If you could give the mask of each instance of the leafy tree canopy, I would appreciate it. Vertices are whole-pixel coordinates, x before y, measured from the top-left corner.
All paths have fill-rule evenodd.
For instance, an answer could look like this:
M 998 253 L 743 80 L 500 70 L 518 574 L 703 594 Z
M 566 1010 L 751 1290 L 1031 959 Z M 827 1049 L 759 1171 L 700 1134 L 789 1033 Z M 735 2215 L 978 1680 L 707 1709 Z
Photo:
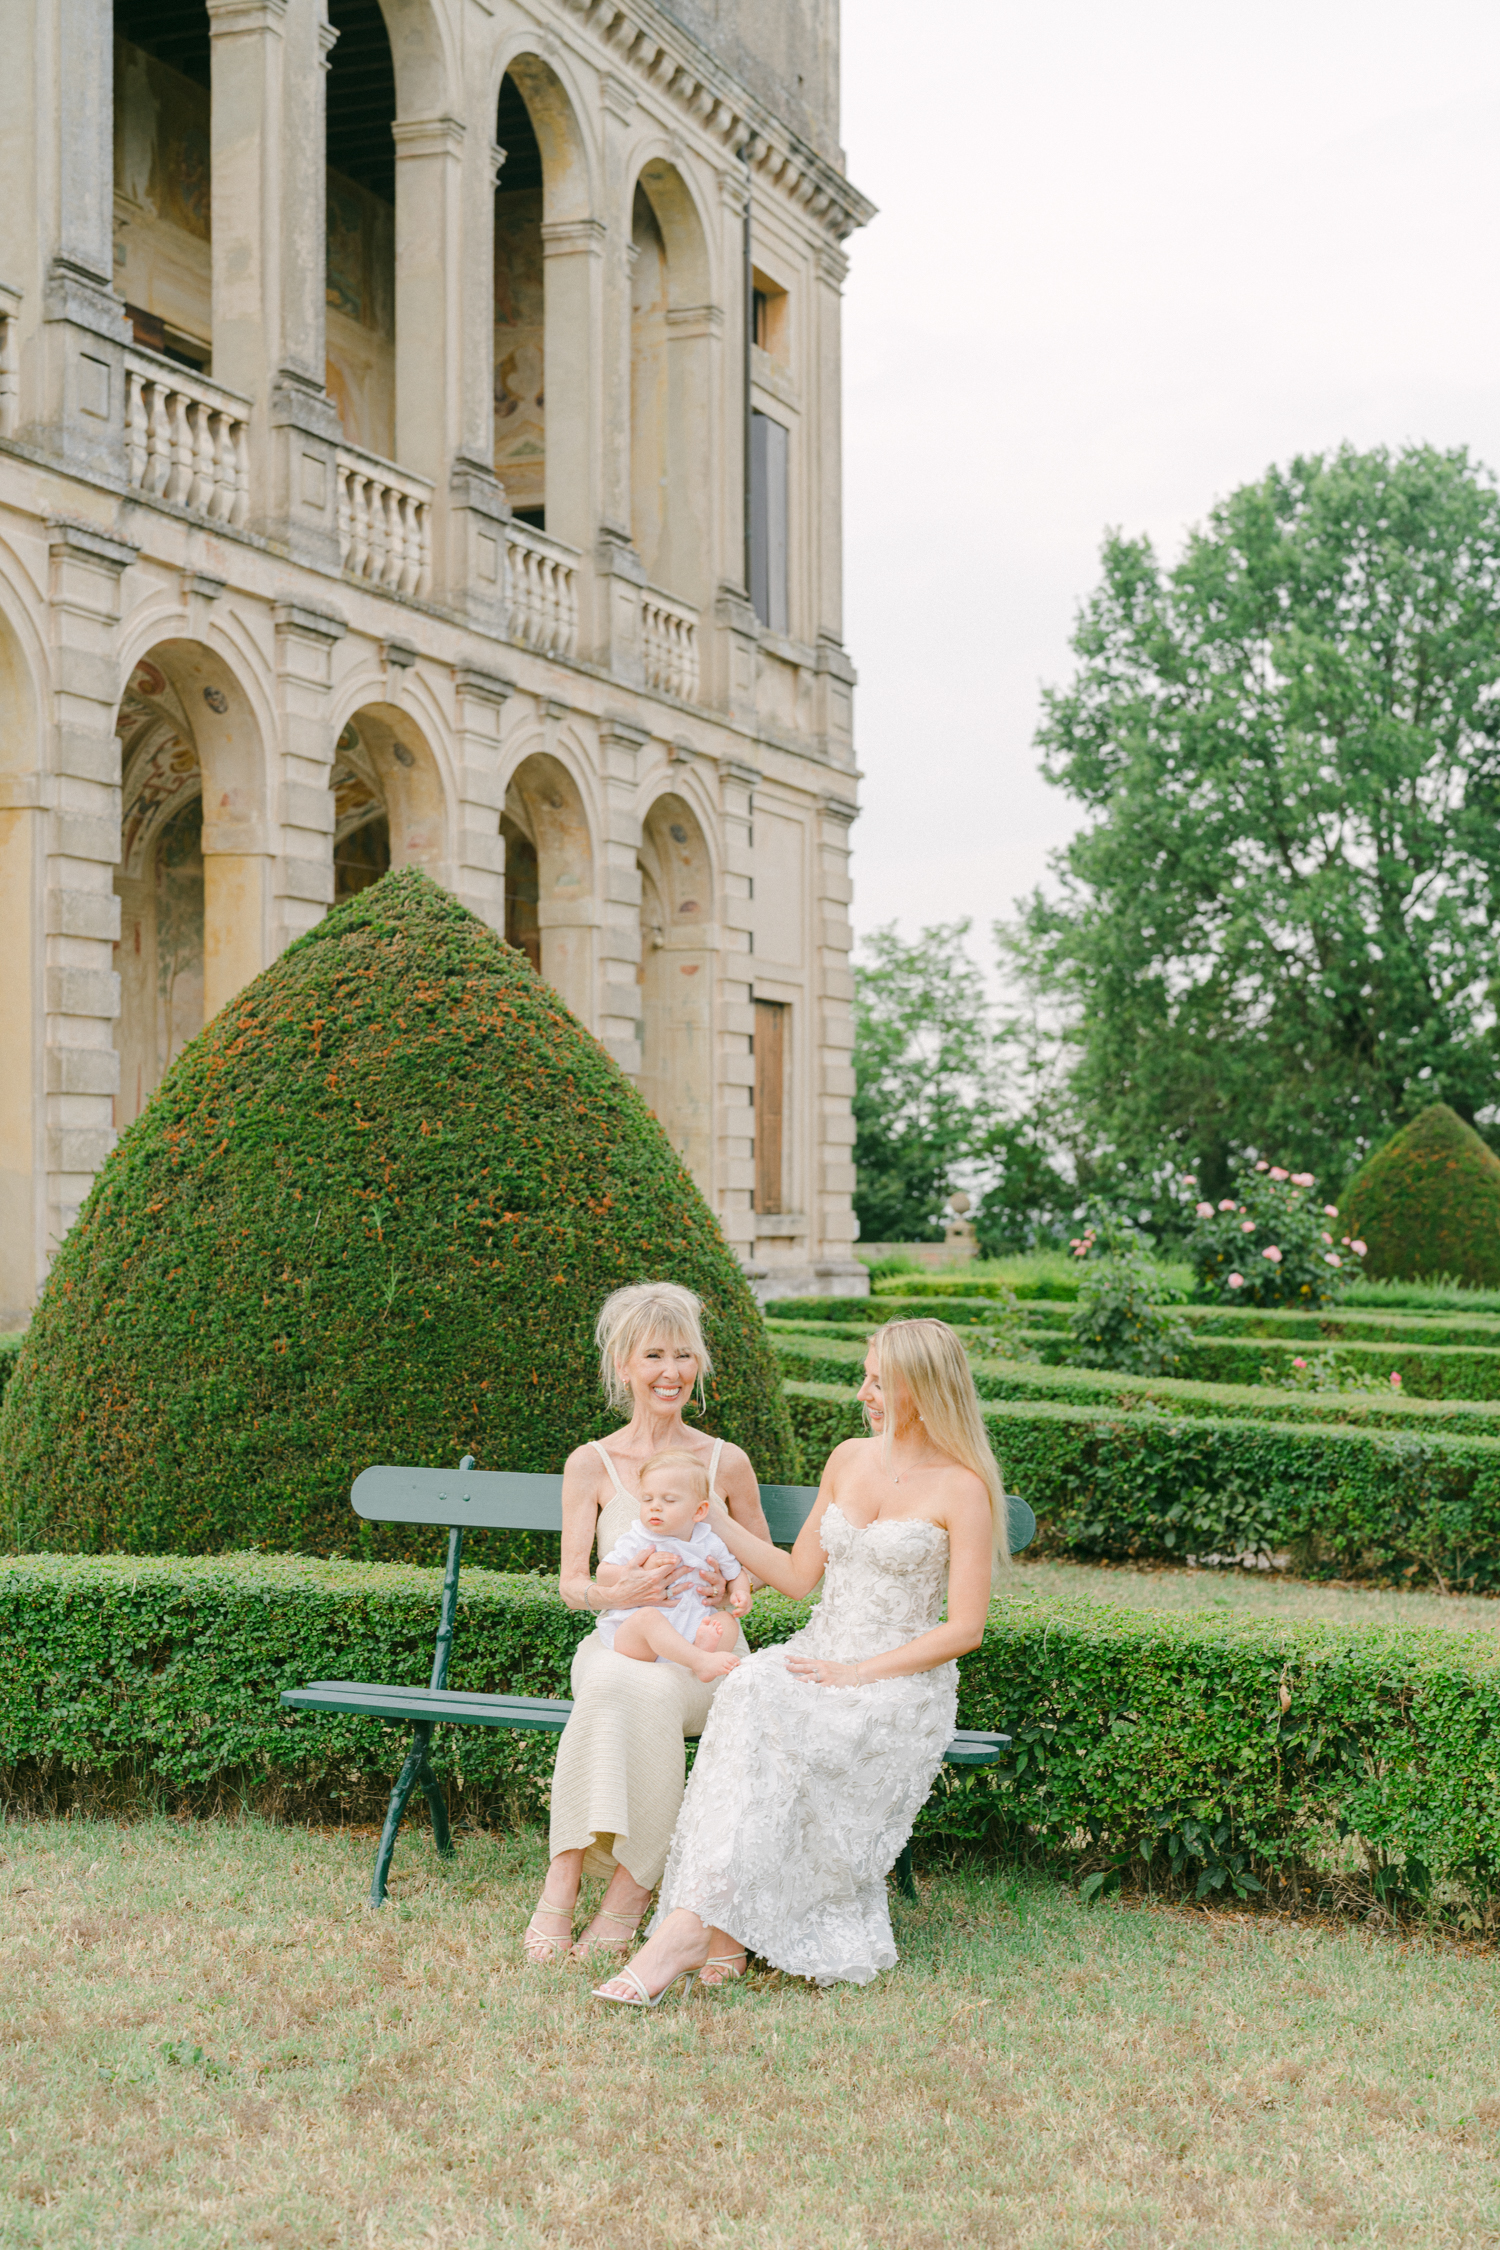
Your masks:
M 966 951 L 968 920 L 925 928 L 914 942 L 903 940 L 893 923 L 875 931 L 867 943 L 868 960 L 855 966 L 855 1205 L 862 1240 L 877 1242 L 940 1240 L 942 1209 L 988 1116 L 992 1069 L 988 1002 L 981 973 Z
M 1261 1147 L 1333 1178 L 1421 1107 L 1439 1097 L 1471 1123 L 1496 1097 L 1495 930 L 1500 873 L 1500 494 L 1464 453 L 1413 448 L 1300 459 L 1231 495 L 1168 571 L 1145 539 L 1109 538 L 1102 583 L 1079 620 L 1073 685 L 1048 697 L 1039 740 L 1048 777 L 1082 801 L 1090 821 L 1060 858 L 1061 897 L 1030 903 L 1020 946 L 1036 985 L 1071 1012 L 1073 1096 L 1098 1138 L 1127 1160 L 1168 1144 L 1197 1159 L 1210 1192 L 1221 1193 L 1233 1152 Z

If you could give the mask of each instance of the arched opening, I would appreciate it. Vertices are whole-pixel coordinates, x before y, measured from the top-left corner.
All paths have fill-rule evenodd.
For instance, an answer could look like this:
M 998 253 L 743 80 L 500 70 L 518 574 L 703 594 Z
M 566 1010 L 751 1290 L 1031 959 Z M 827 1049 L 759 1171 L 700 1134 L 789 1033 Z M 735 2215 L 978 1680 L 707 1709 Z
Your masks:
M 114 878 L 121 916 L 115 959 L 120 979 L 120 1013 L 115 1023 L 120 1072 L 114 1122 L 121 1130 L 138 1117 L 171 1063 L 204 1025 L 205 890 L 203 846 L 203 779 L 192 714 L 183 695 L 154 653 L 135 664 L 115 721 L 122 759 L 121 851 Z
M 528 107 L 514 76 L 507 72 L 502 82 L 496 121 L 496 143 L 505 153 L 495 192 L 494 239 L 494 465 L 515 516 L 538 530 L 546 527 L 545 286 L 543 244 L 543 167 L 541 150 Z
M 679 173 L 664 161 L 643 168 L 632 206 L 631 341 L 631 539 L 653 586 L 699 606 L 708 593 L 711 466 L 711 346 L 715 317 L 708 303 L 707 251 L 700 220 Z
M 4 802 L 11 793 L 0 786 L 0 961 L 0 1053 L 6 1066 L 0 1073 L 0 1330 L 18 1326 L 29 1312 L 40 1276 L 37 1169 L 38 1065 L 41 1045 L 38 892 L 45 813 L 36 807 Z M 10 627 L 0 618 L 0 785 L 36 769 L 40 731 L 30 671 Z
M 705 838 L 695 815 L 681 797 L 669 795 L 655 801 L 645 821 L 639 863 L 642 887 L 641 920 L 642 1054 L 639 1089 L 705 1196 L 712 1194 L 712 944 L 713 904 L 711 867 Z
M 431 750 L 408 716 L 395 706 L 373 703 L 359 708 L 339 734 L 331 780 L 335 812 L 333 854 L 336 903 L 356 894 L 393 868 L 419 866 L 440 878 L 445 862 L 445 823 L 441 781 Z
M 211 103 L 209 19 L 203 0 L 114 0 L 114 277 L 138 344 L 200 373 L 209 373 L 212 359 L 210 144 Z
M 507 941 L 518 948 L 584 1024 L 592 1025 L 594 957 L 593 851 L 581 793 L 565 765 L 550 753 L 538 752 L 520 763 L 507 789 L 502 825 L 505 848 L 505 921 Z
M 390 42 L 378 0 L 328 0 L 329 21 L 339 34 L 331 53 L 326 92 L 326 387 L 338 410 L 346 439 L 354 446 L 390 461 L 396 450 L 396 166 L 393 128 L 396 116 L 396 82 Z

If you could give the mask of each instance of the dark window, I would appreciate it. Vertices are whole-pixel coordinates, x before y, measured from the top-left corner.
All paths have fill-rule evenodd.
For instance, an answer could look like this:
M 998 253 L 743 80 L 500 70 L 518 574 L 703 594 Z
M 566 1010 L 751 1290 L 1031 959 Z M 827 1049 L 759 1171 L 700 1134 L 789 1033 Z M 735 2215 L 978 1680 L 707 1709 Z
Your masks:
M 788 505 L 788 433 L 783 425 L 756 411 L 751 416 L 751 535 L 750 539 L 751 597 L 758 618 L 770 631 L 784 633 L 788 629 L 787 557 Z
M 755 1210 L 760 1213 L 777 1213 L 783 1209 L 785 1060 L 787 1006 L 758 1000 L 755 1004 L 754 1062 L 755 1164 Z
M 752 292 L 752 335 L 755 345 L 764 350 L 770 350 L 770 317 L 768 293 L 755 288 Z

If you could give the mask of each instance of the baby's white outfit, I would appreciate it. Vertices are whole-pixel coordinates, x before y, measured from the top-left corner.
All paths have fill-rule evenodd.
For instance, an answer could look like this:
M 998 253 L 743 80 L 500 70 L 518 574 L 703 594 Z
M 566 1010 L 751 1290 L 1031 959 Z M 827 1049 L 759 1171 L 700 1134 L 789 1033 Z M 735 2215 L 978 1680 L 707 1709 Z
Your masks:
M 689 1566 L 699 1567 L 706 1561 L 716 1562 L 727 1581 L 737 1577 L 742 1565 L 704 1519 L 694 1524 L 690 1538 L 683 1539 L 649 1531 L 638 1521 L 627 1530 L 604 1559 L 609 1564 L 627 1564 L 650 1551 L 673 1553 Z M 657 1611 L 690 1644 L 711 1608 L 697 1589 L 684 1593 L 670 1610 Z M 627 1608 L 611 1608 L 600 1615 L 598 1629 L 601 1640 L 612 1650 L 618 1625 L 637 1612 Z

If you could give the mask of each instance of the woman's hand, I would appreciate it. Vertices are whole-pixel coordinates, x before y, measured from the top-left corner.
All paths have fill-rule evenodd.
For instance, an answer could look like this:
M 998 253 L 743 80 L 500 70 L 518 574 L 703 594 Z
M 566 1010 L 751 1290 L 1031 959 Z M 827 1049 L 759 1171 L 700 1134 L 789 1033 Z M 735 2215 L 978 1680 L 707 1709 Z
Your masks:
M 723 1576 L 721 1568 L 710 1558 L 690 1568 L 684 1567 L 681 1578 L 676 1582 L 676 1593 L 680 1593 L 696 1590 L 709 1607 L 716 1608 L 722 1605 L 726 1597 L 728 1583 Z
M 786 1670 L 796 1677 L 806 1679 L 817 1685 L 836 1687 L 851 1687 L 865 1684 L 859 1664 L 832 1660 L 820 1660 L 793 1653 L 786 1658 Z
M 683 1570 L 679 1559 L 670 1553 L 653 1551 L 642 1555 L 634 1562 L 611 1567 L 606 1575 L 602 1570 L 596 1580 L 597 1589 L 608 1598 L 595 1606 L 622 1609 L 654 1606 L 671 1607 L 680 1597 L 674 1583 Z

